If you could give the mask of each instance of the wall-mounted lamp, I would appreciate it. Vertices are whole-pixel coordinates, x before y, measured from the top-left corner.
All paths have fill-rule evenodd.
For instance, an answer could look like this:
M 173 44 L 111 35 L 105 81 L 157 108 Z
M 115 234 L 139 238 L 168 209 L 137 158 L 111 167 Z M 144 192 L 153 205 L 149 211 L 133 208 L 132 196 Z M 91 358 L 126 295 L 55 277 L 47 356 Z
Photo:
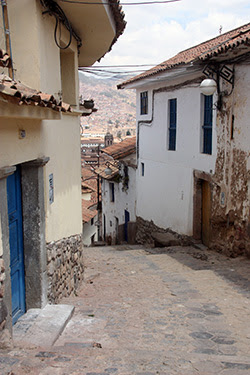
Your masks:
M 106 175 L 110 176 L 110 175 L 115 171 L 111 169 L 110 166 L 114 167 L 115 168 L 119 168 L 120 165 L 119 162 L 116 162 L 112 163 L 108 161 L 104 164 L 107 166 L 104 171 Z
M 218 66 L 207 65 L 204 69 L 203 72 L 208 78 L 204 79 L 201 83 L 200 88 L 201 92 L 205 95 L 213 95 L 216 91 L 217 89 L 218 96 L 218 100 L 216 104 L 217 109 L 220 110 L 222 109 L 222 97 L 230 95 L 232 93 L 234 86 L 234 69 L 232 69 L 224 65 L 222 67 Z M 220 85 L 220 78 L 224 79 L 224 80 L 232 85 L 232 88 L 229 94 L 225 91 L 221 92 Z
M 107 175 L 111 175 L 112 174 L 112 170 L 111 170 L 110 166 L 106 166 L 108 167 L 105 169 L 105 174 Z
M 214 94 L 217 88 L 217 84 L 215 80 L 213 79 L 207 78 L 203 80 L 200 85 L 200 89 L 202 93 L 203 94 L 207 96 L 212 95 Z

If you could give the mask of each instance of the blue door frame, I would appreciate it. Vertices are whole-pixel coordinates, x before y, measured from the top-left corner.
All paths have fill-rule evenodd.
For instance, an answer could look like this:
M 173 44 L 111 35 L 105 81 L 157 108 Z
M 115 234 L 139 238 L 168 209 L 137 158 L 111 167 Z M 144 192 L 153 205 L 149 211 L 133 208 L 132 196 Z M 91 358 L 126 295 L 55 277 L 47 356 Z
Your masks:
M 8 208 L 9 230 L 10 259 L 11 281 L 12 303 L 12 324 L 15 324 L 19 317 L 25 313 L 25 284 L 24 265 L 23 242 L 22 208 L 21 189 L 21 178 L 20 167 L 17 167 L 16 172 L 7 178 L 7 186 Z
M 128 241 L 128 223 L 130 220 L 130 214 L 126 209 L 125 211 L 125 217 L 124 232 L 124 237 L 125 241 Z

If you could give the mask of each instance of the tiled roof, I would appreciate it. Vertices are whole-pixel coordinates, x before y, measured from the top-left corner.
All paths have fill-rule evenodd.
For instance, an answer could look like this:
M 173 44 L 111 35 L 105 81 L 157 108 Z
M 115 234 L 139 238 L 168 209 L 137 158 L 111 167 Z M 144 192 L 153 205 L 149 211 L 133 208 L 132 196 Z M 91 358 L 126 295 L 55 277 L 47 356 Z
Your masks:
M 130 79 L 122 83 L 117 86 L 118 88 L 122 88 L 129 84 L 154 75 L 161 73 L 179 65 L 184 65 L 196 61 L 203 61 L 209 59 L 215 58 L 228 51 L 233 50 L 240 46 L 245 45 L 249 47 L 250 37 L 250 23 L 247 24 L 211 39 L 181 52 L 169 59 L 145 72 Z
M 107 165 L 102 165 L 99 167 L 95 169 L 95 173 L 102 177 L 103 178 L 108 180 L 112 180 L 119 172 L 119 168 L 117 163 L 116 165 L 115 162 L 112 162 L 112 164 L 107 162 Z M 108 168 L 112 169 L 111 170 L 111 174 L 106 174 L 105 170 Z
M 25 85 L 19 82 L 13 80 L 7 76 L 1 73 L 0 78 L 0 95 L 8 101 L 15 104 L 22 105 L 33 105 L 35 106 L 51 108 L 52 110 L 66 112 L 72 112 L 72 107 L 68 104 L 58 100 L 52 95 L 40 92 Z
M 0 67 L 6 67 L 8 68 L 12 66 L 11 58 L 10 57 L 4 50 L 0 49 Z
M 83 182 L 82 181 L 81 187 L 82 185 L 82 191 L 83 195 L 85 193 L 91 193 L 95 191 L 94 189 L 87 184 Z
M 82 185 L 91 189 L 92 189 L 93 192 L 96 192 L 97 190 L 97 177 L 95 173 L 86 167 L 82 167 Z
M 114 144 L 102 150 L 101 152 L 103 152 L 109 155 L 114 159 L 120 159 L 133 153 L 136 151 L 136 137 L 134 136 L 135 137 L 128 138 L 121 142 L 116 144 Z
M 83 198 L 82 200 L 82 221 L 86 223 L 88 222 L 97 215 L 98 211 L 97 210 L 93 210 L 89 209 L 89 206 L 93 204 L 88 201 L 85 201 Z

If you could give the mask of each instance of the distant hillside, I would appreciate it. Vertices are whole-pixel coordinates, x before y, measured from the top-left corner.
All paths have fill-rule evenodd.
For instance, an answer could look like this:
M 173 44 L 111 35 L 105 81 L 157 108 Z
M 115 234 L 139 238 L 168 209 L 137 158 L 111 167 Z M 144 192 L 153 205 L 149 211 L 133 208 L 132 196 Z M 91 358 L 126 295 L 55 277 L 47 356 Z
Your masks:
M 86 75 L 79 73 L 80 83 L 80 95 L 82 95 L 83 99 L 93 99 L 98 112 L 94 113 L 89 117 L 82 118 L 82 128 L 84 133 L 106 133 L 108 129 L 114 136 L 120 136 L 124 137 L 126 133 L 135 134 L 136 122 L 136 99 L 134 90 L 117 90 L 116 85 L 126 78 L 113 79 L 104 79 Z

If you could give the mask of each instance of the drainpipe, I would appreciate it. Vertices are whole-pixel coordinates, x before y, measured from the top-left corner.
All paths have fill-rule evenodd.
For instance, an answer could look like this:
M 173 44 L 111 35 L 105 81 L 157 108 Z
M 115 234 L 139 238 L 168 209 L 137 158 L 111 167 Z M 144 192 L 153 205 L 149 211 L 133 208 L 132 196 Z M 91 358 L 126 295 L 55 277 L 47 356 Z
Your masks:
M 12 79 L 14 79 L 14 76 L 12 54 L 11 43 L 9 25 L 8 15 L 7 4 L 7 0 L 1 0 L 2 9 L 3 21 L 4 30 L 5 34 L 6 50 L 11 59 L 11 67 L 8 68 L 9 76 Z

